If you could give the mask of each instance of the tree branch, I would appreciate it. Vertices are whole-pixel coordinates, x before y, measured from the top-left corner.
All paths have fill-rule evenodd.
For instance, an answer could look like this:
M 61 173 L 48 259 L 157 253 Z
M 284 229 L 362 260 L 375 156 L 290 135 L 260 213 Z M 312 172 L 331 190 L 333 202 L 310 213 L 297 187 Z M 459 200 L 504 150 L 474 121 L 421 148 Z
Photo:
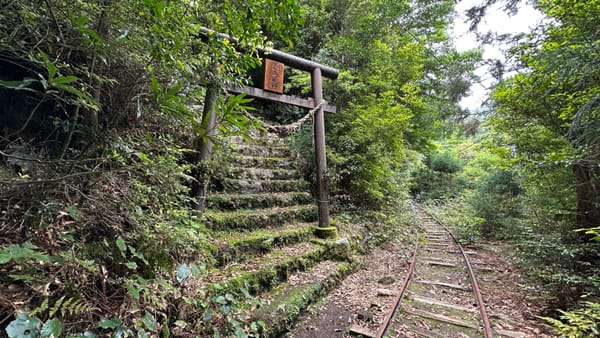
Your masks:
M 20 134 L 27 126 L 30 122 L 34 114 L 40 106 L 46 97 L 45 93 L 43 96 L 30 113 L 27 119 L 23 125 L 16 131 L 6 136 L 6 138 L 9 138 L 16 135 Z
M 61 39 L 61 42 L 64 41 L 64 37 L 58 21 L 55 16 L 50 4 L 49 0 L 45 0 L 48 10 L 55 24 L 58 31 L 59 35 Z

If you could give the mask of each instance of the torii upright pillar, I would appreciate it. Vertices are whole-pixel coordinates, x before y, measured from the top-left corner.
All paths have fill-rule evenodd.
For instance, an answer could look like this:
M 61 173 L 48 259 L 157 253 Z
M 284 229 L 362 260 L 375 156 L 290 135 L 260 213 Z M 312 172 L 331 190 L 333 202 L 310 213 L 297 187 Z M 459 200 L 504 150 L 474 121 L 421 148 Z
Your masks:
M 314 68 L 312 71 L 312 87 L 314 102 L 316 109 L 314 113 L 314 133 L 315 149 L 317 192 L 317 200 L 319 224 L 319 228 L 324 228 L 329 227 L 329 200 L 326 173 L 327 169 L 326 158 L 325 130 L 323 100 L 321 68 Z

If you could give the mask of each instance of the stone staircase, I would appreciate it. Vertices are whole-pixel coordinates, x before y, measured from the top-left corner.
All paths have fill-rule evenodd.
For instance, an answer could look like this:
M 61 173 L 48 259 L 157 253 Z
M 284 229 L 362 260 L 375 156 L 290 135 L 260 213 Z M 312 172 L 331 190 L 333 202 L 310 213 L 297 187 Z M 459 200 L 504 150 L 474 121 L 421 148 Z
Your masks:
M 261 322 L 265 324 L 260 330 L 261 336 L 272 337 L 282 334 L 306 308 L 328 292 L 357 266 L 349 258 L 348 246 L 332 240 L 318 239 L 314 234 L 317 218 L 317 209 L 308 184 L 296 168 L 293 154 L 282 139 L 272 134 L 258 134 L 251 142 L 238 137 L 232 137 L 230 146 L 232 150 L 226 159 L 217 162 L 226 164 L 219 168 L 206 201 L 207 209 L 203 215 L 204 221 L 212 236 L 211 240 L 215 246 L 217 266 L 203 277 L 204 282 L 219 285 L 220 290 L 233 294 L 246 293 L 259 299 L 258 306 L 248 306 L 244 309 L 247 323 Z

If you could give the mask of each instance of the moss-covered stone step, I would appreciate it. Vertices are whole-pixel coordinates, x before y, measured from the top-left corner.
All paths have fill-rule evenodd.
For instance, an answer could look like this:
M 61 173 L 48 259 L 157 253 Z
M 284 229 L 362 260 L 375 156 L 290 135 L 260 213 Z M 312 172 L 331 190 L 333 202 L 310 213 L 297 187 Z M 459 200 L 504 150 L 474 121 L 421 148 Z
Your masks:
M 275 157 L 283 157 L 288 158 L 293 157 L 293 153 L 290 148 L 283 146 L 270 146 L 247 144 L 237 144 L 232 146 L 232 148 L 239 153 L 245 156 Z
M 315 205 L 301 205 L 300 206 L 282 207 L 278 207 L 266 209 L 225 211 L 221 211 L 207 210 L 203 216 L 206 226 L 211 229 L 216 230 L 234 229 L 241 230 L 251 230 L 261 228 L 281 226 L 296 222 L 314 222 L 317 218 L 317 210 Z
M 356 269 L 356 263 L 330 261 L 326 260 L 321 262 L 309 270 L 291 275 L 287 282 L 274 289 L 261 297 L 267 303 L 254 311 L 250 316 L 252 321 L 262 321 L 266 324 L 261 333 L 261 337 L 278 337 L 292 325 L 299 315 L 306 311 L 309 305 L 316 302 L 330 291 L 342 281 L 344 277 Z
M 277 157 L 268 157 L 246 156 L 233 156 L 232 159 L 234 166 L 236 165 L 240 167 L 252 168 L 289 169 L 295 169 L 296 165 L 293 158 Z
M 276 134 L 271 133 L 257 132 L 253 132 L 250 138 L 246 138 L 242 136 L 232 136 L 230 139 L 230 143 L 235 144 L 251 144 L 267 146 L 286 147 L 284 140 Z
M 308 190 L 308 182 L 304 180 L 263 180 L 241 179 L 234 179 L 226 178 L 220 181 L 224 192 L 253 194 L 251 193 L 274 192 L 299 192 Z
M 327 249 L 320 245 L 310 242 L 300 243 L 276 249 L 262 256 L 249 259 L 242 262 L 234 262 L 222 267 L 217 268 L 202 276 L 201 280 L 201 284 L 205 285 L 207 289 L 216 289 L 210 285 L 218 284 L 220 292 L 230 292 L 236 294 L 240 293 L 241 288 L 245 288 L 250 294 L 255 295 L 269 290 L 279 284 L 287 281 L 289 276 L 297 272 L 307 270 L 326 259 Z
M 207 197 L 207 207 L 211 209 L 229 210 L 236 209 L 266 208 L 279 207 L 284 207 L 296 205 L 310 204 L 314 201 L 313 197 L 307 192 L 281 192 L 279 193 L 238 194 L 225 194 L 221 193 L 217 194 L 212 194 Z
M 315 223 L 295 223 L 281 227 L 260 229 L 250 232 L 243 233 L 235 232 L 217 232 L 213 233 L 212 243 L 218 248 L 215 257 L 220 265 L 232 262 L 236 262 L 256 256 L 284 246 L 308 241 L 314 238 L 314 231 Z
M 261 180 L 274 179 L 278 180 L 295 179 L 301 179 L 302 175 L 295 169 L 285 169 L 277 168 L 273 169 L 267 168 L 254 168 L 234 167 L 229 170 L 226 174 L 228 178 L 247 179 L 254 179 Z

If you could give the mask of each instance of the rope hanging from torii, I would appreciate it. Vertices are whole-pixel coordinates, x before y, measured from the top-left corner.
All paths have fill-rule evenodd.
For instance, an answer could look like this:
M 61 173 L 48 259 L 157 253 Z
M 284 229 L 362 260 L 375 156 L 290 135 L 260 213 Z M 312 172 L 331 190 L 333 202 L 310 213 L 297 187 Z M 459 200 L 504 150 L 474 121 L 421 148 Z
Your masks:
M 314 113 L 329 103 L 325 100 L 321 100 L 317 106 L 312 109 L 304 116 L 295 122 L 285 125 L 281 125 L 271 124 L 261 121 L 261 124 L 270 132 L 276 133 L 281 136 L 286 136 L 296 131 L 301 127 L 308 121 L 314 119 Z M 258 118 L 247 112 L 243 112 L 245 116 L 252 120 L 256 120 Z

